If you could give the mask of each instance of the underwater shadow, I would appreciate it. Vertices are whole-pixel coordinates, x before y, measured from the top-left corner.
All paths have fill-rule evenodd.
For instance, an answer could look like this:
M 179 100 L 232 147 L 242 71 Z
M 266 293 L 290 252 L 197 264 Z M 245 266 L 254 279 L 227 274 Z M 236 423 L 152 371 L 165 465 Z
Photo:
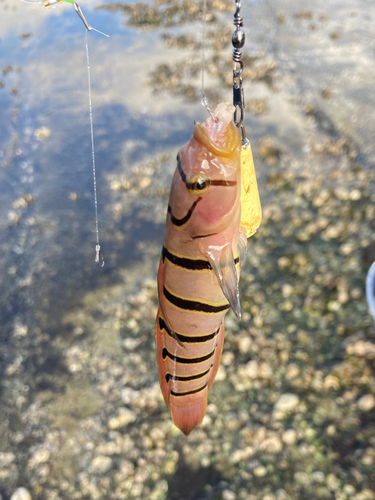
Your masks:
M 218 497 L 220 489 L 221 491 L 220 483 L 223 479 L 221 473 L 212 465 L 195 469 L 191 468 L 184 460 L 182 451 L 180 450 L 178 465 L 175 473 L 168 481 L 168 500 L 213 500 Z

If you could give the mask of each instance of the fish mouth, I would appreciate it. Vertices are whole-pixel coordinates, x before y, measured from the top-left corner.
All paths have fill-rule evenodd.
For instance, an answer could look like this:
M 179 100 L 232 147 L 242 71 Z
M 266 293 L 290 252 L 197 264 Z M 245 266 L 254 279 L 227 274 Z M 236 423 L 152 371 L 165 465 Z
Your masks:
M 195 139 L 205 147 L 208 151 L 217 156 L 228 158 L 233 158 L 238 155 L 241 149 L 241 138 L 239 130 L 235 125 L 232 120 L 234 108 L 230 103 L 220 103 L 216 108 L 212 115 L 203 123 L 197 122 L 194 127 L 193 135 Z

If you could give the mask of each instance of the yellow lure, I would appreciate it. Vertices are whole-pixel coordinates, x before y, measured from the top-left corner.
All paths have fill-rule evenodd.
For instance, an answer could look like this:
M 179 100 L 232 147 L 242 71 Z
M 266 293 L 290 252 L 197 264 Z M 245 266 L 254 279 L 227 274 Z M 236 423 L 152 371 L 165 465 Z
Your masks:
M 261 224 L 262 212 L 258 188 L 252 153 L 251 146 L 248 140 L 242 145 L 241 156 L 241 222 L 240 224 L 244 230 L 247 238 L 250 238 L 257 230 Z

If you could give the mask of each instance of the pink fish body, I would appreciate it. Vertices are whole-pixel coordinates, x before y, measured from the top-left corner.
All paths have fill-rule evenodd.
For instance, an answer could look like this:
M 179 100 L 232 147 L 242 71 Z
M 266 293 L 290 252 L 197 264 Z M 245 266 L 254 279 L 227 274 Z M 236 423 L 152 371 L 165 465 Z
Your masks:
M 241 141 L 239 131 L 232 122 L 233 108 L 230 104 L 220 104 L 210 118 L 204 123 L 195 123 L 193 136 L 177 155 L 177 168 L 173 178 L 169 202 L 164 243 L 158 274 L 159 307 L 156 324 L 156 347 L 160 384 L 167 407 L 170 411 L 175 425 L 187 435 L 200 424 L 205 414 L 207 403 L 207 395 L 218 370 L 224 341 L 224 316 L 231 306 L 237 316 L 241 315 L 238 286 L 239 270 L 239 246 L 245 247 L 246 239 L 240 231 L 240 195 L 241 191 L 240 168 Z

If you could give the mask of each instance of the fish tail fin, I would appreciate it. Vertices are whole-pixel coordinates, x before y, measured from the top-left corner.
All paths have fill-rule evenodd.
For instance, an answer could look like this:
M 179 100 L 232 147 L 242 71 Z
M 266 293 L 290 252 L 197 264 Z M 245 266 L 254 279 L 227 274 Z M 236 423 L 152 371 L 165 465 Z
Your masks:
M 206 413 L 207 403 L 208 387 L 206 386 L 203 390 L 198 393 L 194 394 L 173 396 L 173 393 L 170 398 L 170 402 L 171 412 L 174 424 L 186 435 L 187 435 L 201 423 Z

